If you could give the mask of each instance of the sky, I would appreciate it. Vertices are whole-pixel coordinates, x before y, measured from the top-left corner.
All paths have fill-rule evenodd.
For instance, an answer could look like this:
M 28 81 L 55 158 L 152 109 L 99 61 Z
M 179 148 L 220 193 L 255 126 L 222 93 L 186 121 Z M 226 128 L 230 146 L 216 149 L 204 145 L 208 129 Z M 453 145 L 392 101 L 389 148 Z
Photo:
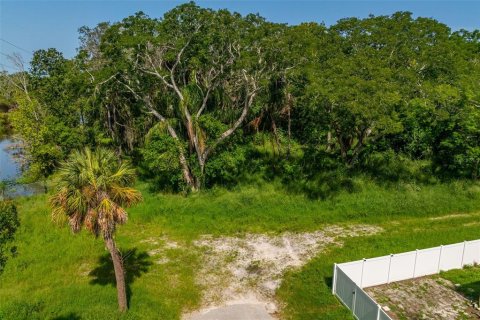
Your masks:
M 102 1 L 90 0 L 76 1 L 70 0 L 56 1 L 34 0 L 27 1 L 15 0 L 0 0 L 0 69 L 12 71 L 12 64 L 6 56 L 15 52 L 21 54 L 28 63 L 33 51 L 53 47 L 62 52 L 68 59 L 75 55 L 78 44 L 78 28 L 85 25 L 92 26 L 104 21 L 114 22 L 141 10 L 152 17 L 160 17 L 167 11 L 185 1 L 160 0 L 154 1 L 112 0 Z M 293 25 L 303 22 L 315 22 L 324 23 L 328 26 L 345 17 L 366 17 L 370 14 L 379 15 L 390 14 L 397 11 L 409 11 L 418 16 L 434 18 L 446 24 L 454 30 L 463 29 L 471 30 L 480 29 L 480 0 L 461 1 L 431 0 L 373 0 L 368 1 L 356 0 L 305 1 L 299 0 L 223 0 L 196 1 L 198 5 L 215 9 L 224 8 L 244 14 L 251 13 L 258 13 L 271 21 Z

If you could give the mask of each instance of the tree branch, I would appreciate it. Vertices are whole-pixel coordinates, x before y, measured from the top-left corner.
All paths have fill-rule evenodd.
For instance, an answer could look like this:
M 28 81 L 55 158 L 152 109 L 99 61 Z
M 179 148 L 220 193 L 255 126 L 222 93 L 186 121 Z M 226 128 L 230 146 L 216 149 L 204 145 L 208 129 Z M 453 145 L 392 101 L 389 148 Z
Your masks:
M 244 78 L 247 83 L 247 95 L 245 99 L 244 106 L 241 114 L 232 126 L 221 134 L 217 139 L 210 147 L 206 149 L 202 156 L 204 162 L 210 153 L 217 145 L 221 143 L 227 138 L 235 132 L 240 125 L 245 119 L 248 114 L 249 109 L 253 102 L 258 90 L 258 89 L 254 79 L 252 82 L 253 89 L 249 94 L 248 89 L 248 83 L 249 81 L 245 70 L 243 70 Z
M 211 88 L 210 86 L 204 96 L 201 106 L 196 115 L 197 119 L 201 115 L 206 107 L 206 105 L 208 101 L 211 90 Z

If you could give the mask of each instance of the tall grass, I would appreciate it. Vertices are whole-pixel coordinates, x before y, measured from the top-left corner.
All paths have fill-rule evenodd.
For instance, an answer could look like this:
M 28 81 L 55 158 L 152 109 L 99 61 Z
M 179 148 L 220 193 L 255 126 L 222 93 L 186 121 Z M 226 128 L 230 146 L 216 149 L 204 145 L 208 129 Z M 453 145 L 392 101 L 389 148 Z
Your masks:
M 415 184 L 398 184 L 393 187 L 380 186 L 369 180 L 357 180 L 354 192 L 341 191 L 333 197 L 321 200 L 313 200 L 303 195 L 287 192 L 280 186 L 273 184 L 260 184 L 256 186 L 240 186 L 232 190 L 216 189 L 186 197 L 179 195 L 152 194 L 145 191 L 147 186 L 141 185 L 145 195 L 145 202 L 131 210 L 132 216 L 141 221 L 162 225 L 166 233 L 183 238 L 194 238 L 201 234 L 223 235 L 250 232 L 280 232 L 285 230 L 304 231 L 317 229 L 325 224 L 344 222 L 380 223 L 386 219 L 398 217 L 425 217 L 458 212 L 470 212 L 479 210 L 480 186 L 471 182 L 458 182 L 420 186 Z
M 372 181 L 359 179 L 356 183 L 355 192 L 340 191 L 335 196 L 322 200 L 312 200 L 300 194 L 290 193 L 277 184 L 260 184 L 256 186 L 239 186 L 231 190 L 217 189 L 187 196 L 150 193 L 146 184 L 139 184 L 145 199 L 143 203 L 129 210 L 129 222 L 118 230 L 117 240 L 121 250 L 128 256 L 126 262 L 130 275 L 130 309 L 124 316 L 117 313 L 116 292 L 114 287 L 103 242 L 86 233 L 74 235 L 66 228 L 52 225 L 46 195 L 20 199 L 18 205 L 21 223 L 16 242 L 18 255 L 9 261 L 4 272 L 0 277 L 0 319 L 179 319 L 183 311 L 193 309 L 199 304 L 202 289 L 195 283 L 195 275 L 201 264 L 198 253 L 189 243 L 203 234 L 224 235 L 236 235 L 248 232 L 277 233 L 285 231 L 303 231 L 316 230 L 327 224 L 371 223 L 382 226 L 386 231 L 376 236 L 346 239 L 342 247 L 334 247 L 319 255 L 300 270 L 292 270 L 286 275 L 277 297 L 285 307 L 282 315 L 288 319 L 349 319 L 349 314 L 330 293 L 329 286 L 333 262 L 340 262 L 472 239 L 480 238 L 479 225 L 474 224 L 478 218 L 480 187 L 474 183 L 464 182 L 418 186 L 414 184 L 397 184 L 393 186 L 380 186 Z M 164 249 L 164 236 L 181 244 L 178 248 Z M 428 218 L 467 212 L 472 214 L 467 216 L 455 216 L 434 220 Z M 164 250 L 161 257 L 154 253 L 159 249 Z
M 179 318 L 183 308 L 193 307 L 199 300 L 199 289 L 194 282 L 194 272 L 197 268 L 197 256 L 184 250 L 174 250 L 167 252 L 170 262 L 159 264 L 156 257 L 147 252 L 158 247 L 141 241 L 162 235 L 162 228 L 152 225 L 146 231 L 133 215 L 130 225 L 118 231 L 118 243 L 122 252 L 127 255 L 135 249 L 138 254 L 126 259 L 127 270 L 132 274 L 138 273 L 140 277 L 130 280 L 130 311 L 124 316 L 117 312 L 116 292 L 114 282 L 112 266 L 104 263 L 108 254 L 101 239 L 96 239 L 85 231 L 75 236 L 66 228 L 61 228 L 52 224 L 49 211 L 46 205 L 47 199 L 44 195 L 20 200 L 19 207 L 21 226 L 16 242 L 18 255 L 10 261 L 0 279 L 0 319 L 170 319 Z

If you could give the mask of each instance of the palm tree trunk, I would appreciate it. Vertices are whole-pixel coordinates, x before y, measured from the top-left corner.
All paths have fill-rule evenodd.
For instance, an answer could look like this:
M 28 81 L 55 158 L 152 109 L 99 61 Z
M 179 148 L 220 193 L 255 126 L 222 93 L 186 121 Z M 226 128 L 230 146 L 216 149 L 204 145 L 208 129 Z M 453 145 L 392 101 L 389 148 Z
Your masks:
M 123 312 L 127 310 L 127 300 L 126 291 L 125 274 L 122 259 L 113 239 L 110 237 L 105 239 L 106 245 L 111 255 L 114 267 L 116 282 L 118 301 L 120 311 Z

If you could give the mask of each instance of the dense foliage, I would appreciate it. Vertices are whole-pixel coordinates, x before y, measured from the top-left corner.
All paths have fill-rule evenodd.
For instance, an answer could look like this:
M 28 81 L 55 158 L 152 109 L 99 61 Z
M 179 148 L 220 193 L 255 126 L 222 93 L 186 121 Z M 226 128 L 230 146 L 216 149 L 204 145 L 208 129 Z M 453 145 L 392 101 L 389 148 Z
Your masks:
M 329 27 L 314 22 L 291 26 L 269 22 L 257 15 L 241 15 L 224 10 L 204 9 L 190 3 L 176 7 L 161 18 L 151 18 L 140 12 L 123 20 L 80 29 L 80 46 L 76 57 L 67 60 L 56 49 L 38 50 L 30 63 L 30 70 L 2 76 L 4 98 L 13 101 L 14 108 L 9 117 L 15 131 L 23 137 L 31 176 L 38 179 L 48 177 L 72 150 L 83 146 L 112 148 L 121 156 L 129 157 L 137 164 L 145 178 L 151 179 L 157 187 L 173 190 L 195 190 L 217 184 L 230 185 L 255 176 L 267 179 L 280 179 L 291 187 L 322 196 L 333 188 L 349 186 L 342 177 L 360 173 L 387 180 L 410 179 L 464 178 L 477 179 L 480 173 L 480 32 L 463 30 L 454 32 L 444 24 L 429 18 L 413 18 L 410 12 L 398 12 L 388 16 L 371 16 L 365 19 L 346 18 Z
M 0 273 L 2 272 L 8 257 L 10 255 L 15 253 L 15 247 L 12 247 L 11 243 L 14 237 L 16 231 L 19 226 L 19 221 L 16 208 L 13 203 L 4 201 L 0 201 Z

